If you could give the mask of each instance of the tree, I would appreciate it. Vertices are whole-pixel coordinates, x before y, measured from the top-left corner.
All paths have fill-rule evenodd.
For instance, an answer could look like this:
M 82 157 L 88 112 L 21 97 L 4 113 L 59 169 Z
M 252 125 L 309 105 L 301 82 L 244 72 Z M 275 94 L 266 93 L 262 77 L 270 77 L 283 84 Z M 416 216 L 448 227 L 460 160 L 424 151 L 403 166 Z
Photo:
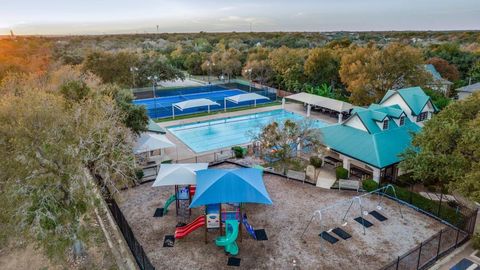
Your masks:
M 272 68 L 276 75 L 275 77 L 275 81 L 278 86 L 287 88 L 287 90 L 299 91 L 298 86 L 302 84 L 305 80 L 304 71 L 304 64 L 306 56 L 306 50 L 300 49 L 290 49 L 286 47 L 280 47 L 280 48 L 273 50 L 269 55 L 270 64 Z
M 282 123 L 274 122 L 270 123 L 262 128 L 260 133 L 250 133 L 250 135 L 253 139 L 253 141 L 259 142 L 261 147 L 264 151 L 265 155 L 268 159 L 279 163 L 284 173 L 296 156 L 297 147 L 300 143 L 299 149 L 303 149 L 307 147 L 312 149 L 314 153 L 319 151 L 321 143 L 321 134 L 319 130 L 313 126 L 313 121 L 308 120 L 297 122 L 291 120 L 287 120 Z
M 202 63 L 205 61 L 206 57 L 205 53 L 202 53 L 194 52 L 190 54 L 189 54 L 185 60 L 185 61 L 184 65 L 189 74 L 199 75 L 204 74 L 204 73 L 201 67 Z
M 169 64 L 166 58 L 153 54 L 155 55 L 146 55 L 141 58 L 137 66 L 138 70 L 136 73 L 135 79 L 138 86 L 142 87 L 151 86 L 153 82 L 147 77 L 157 76 L 158 81 L 165 81 L 179 79 L 183 80 L 185 78 L 185 74 L 176 68 Z
M 59 74 L 48 74 L 34 80 L 26 75 L 26 80 L 21 86 L 27 88 L 20 91 L 5 89 L 6 85 L 0 85 L 0 154 L 1 161 L 0 166 L 0 226 L 0 244 L 6 244 L 8 240 L 28 240 L 44 250 L 49 257 L 60 262 L 65 261 L 65 254 L 73 247 L 89 247 L 96 227 L 91 225 L 98 196 L 98 187 L 115 191 L 117 186 L 123 186 L 133 179 L 135 165 L 132 150 L 133 133 L 122 123 L 123 113 L 117 106 L 115 101 L 94 84 L 80 77 L 68 78 L 67 83 L 58 84 L 59 79 L 53 79 Z M 98 174 L 102 179 L 99 186 L 93 180 Z
M 227 75 L 229 82 L 232 75 L 240 74 L 241 69 L 242 65 L 240 60 L 241 54 L 239 50 L 233 48 L 229 48 L 229 49 L 222 52 L 221 55 L 221 59 L 219 63 L 218 63 L 221 69 L 223 74 Z
M 458 43 L 445 43 L 438 45 L 432 45 L 425 53 L 428 58 L 436 57 L 441 58 L 456 66 L 460 74 L 460 79 L 465 80 L 467 79 L 468 73 L 471 68 L 478 59 L 478 54 L 477 57 L 474 53 L 462 50 Z
M 469 72 L 468 76 L 469 76 L 468 80 L 472 83 L 480 82 L 480 60 L 478 60 L 472 67 Z
M 452 82 L 460 79 L 460 74 L 458 70 L 455 66 L 448 63 L 448 61 L 438 57 L 434 57 L 429 59 L 425 62 L 428 64 L 432 64 L 442 77 Z
M 480 122 L 480 93 L 476 93 L 467 99 L 452 103 L 426 123 L 422 131 L 414 135 L 411 147 L 403 155 L 404 160 L 400 164 L 401 169 L 410 172 L 413 179 L 424 184 L 437 186 L 443 190 L 447 188 L 460 191 L 468 197 L 476 201 L 480 201 L 480 185 L 478 181 L 480 164 Z
M 306 60 L 304 66 L 305 73 L 307 77 L 309 83 L 315 85 L 321 85 L 322 83 L 326 83 L 332 85 L 338 80 L 339 61 L 335 55 L 333 54 L 331 50 L 322 48 L 315 48 L 309 52 L 308 58 Z
M 350 100 L 357 105 L 367 105 L 373 102 L 378 102 L 389 89 L 397 89 L 412 86 L 422 86 L 426 85 L 430 77 L 423 68 L 423 57 L 419 50 L 412 47 L 396 43 L 392 43 L 382 50 L 374 47 L 358 48 L 344 55 L 341 60 L 340 75 L 342 82 L 347 85 L 347 90 L 351 93 Z
M 83 70 L 88 71 L 100 77 L 103 83 L 115 83 L 123 87 L 133 87 L 133 75 L 130 69 L 139 65 L 139 57 L 133 53 L 127 52 L 110 53 L 101 51 L 96 51 L 87 55 L 83 64 Z

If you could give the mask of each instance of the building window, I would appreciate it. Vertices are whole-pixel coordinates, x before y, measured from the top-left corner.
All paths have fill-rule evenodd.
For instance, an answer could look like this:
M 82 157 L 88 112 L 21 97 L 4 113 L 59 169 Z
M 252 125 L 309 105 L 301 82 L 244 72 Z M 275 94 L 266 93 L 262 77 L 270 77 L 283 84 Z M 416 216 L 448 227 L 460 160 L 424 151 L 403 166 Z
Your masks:
M 428 117 L 428 112 L 424 112 L 420 113 L 417 117 L 417 122 L 421 122 L 427 119 Z
M 383 130 L 384 130 L 388 129 L 389 121 L 387 120 L 389 119 L 383 121 Z
M 405 123 L 405 116 L 401 116 L 399 122 L 399 126 L 403 126 Z

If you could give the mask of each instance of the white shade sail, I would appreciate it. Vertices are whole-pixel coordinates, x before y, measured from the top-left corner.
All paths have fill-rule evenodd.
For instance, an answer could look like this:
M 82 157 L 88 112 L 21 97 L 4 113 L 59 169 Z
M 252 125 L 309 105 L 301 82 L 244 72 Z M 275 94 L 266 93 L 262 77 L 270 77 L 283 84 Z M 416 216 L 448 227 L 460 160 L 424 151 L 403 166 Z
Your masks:
M 287 99 L 299 101 L 308 104 L 321 107 L 332 110 L 338 112 L 347 112 L 353 109 L 353 105 L 349 103 L 329 98 L 303 92 L 284 97 Z
M 155 180 L 152 187 L 164 186 L 177 185 L 196 185 L 196 171 L 203 170 L 208 168 L 208 163 L 186 163 L 184 164 L 162 164 Z
M 172 147 L 175 147 L 175 144 L 173 143 L 164 135 L 152 133 L 142 133 L 136 142 L 135 146 L 134 147 L 134 153 L 137 154 L 145 152 Z
M 269 98 L 255 93 L 248 93 L 244 94 L 241 94 L 228 97 L 226 97 L 226 100 L 236 103 L 245 102 L 245 101 L 262 100 L 269 100 Z
M 193 108 L 197 107 L 208 106 L 219 106 L 221 105 L 211 100 L 204 98 L 199 98 L 201 99 L 196 99 L 188 100 L 172 104 L 172 106 L 173 106 L 178 109 L 183 111 L 185 109 Z

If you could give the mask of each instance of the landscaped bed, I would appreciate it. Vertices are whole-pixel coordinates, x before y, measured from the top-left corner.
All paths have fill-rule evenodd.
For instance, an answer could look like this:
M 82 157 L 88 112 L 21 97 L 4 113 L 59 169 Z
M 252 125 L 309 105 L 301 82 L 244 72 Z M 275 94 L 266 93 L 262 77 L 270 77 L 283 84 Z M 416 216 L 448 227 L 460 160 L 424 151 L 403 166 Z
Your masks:
M 375 196 L 367 196 L 362 199 L 363 210 L 371 211 L 376 209 L 389 219 L 381 223 L 370 215 L 364 217 L 374 225 L 367 229 L 365 236 L 361 225 L 352 219 L 360 216 L 359 205 L 356 201 L 347 215 L 347 226 L 341 226 L 343 216 L 350 204 L 342 204 L 324 211 L 322 215 L 322 226 L 317 215 L 301 240 L 301 235 L 315 210 L 348 200 L 360 194 L 356 192 L 320 189 L 316 187 L 265 173 L 264 181 L 274 205 L 260 205 L 246 204 L 245 211 L 248 216 L 250 224 L 256 229 L 265 229 L 268 237 L 268 241 L 255 241 L 243 230 L 243 241 L 237 240 L 240 252 L 237 258 L 241 259 L 240 269 L 292 269 L 295 265 L 303 269 L 378 269 L 390 262 L 441 230 L 445 225 L 408 207 L 400 205 L 392 200 Z M 161 206 L 173 192 L 173 187 L 152 188 L 148 183 L 122 192 L 119 197 L 119 204 L 135 234 L 156 269 L 212 269 L 227 268 L 227 258 L 222 248 L 215 246 L 214 241 L 219 232 L 208 232 L 208 245 L 204 241 L 204 229 L 200 228 L 184 238 L 176 240 L 173 248 L 163 247 L 164 235 L 173 235 L 177 222 L 174 205 L 166 216 L 159 218 L 153 217 L 156 208 Z M 352 238 L 332 244 L 320 239 L 318 235 L 321 231 L 332 229 L 339 226 L 353 236 Z M 193 209 L 190 221 L 203 214 L 202 209 Z M 231 167 L 235 165 L 223 164 L 218 167 Z

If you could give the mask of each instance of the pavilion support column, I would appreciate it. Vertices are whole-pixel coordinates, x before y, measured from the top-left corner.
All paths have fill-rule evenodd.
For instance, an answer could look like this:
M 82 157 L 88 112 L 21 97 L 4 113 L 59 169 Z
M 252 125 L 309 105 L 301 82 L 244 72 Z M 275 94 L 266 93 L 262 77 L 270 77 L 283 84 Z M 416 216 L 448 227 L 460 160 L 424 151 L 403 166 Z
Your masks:
M 380 183 L 380 177 L 381 173 L 380 169 L 376 168 L 373 168 L 373 179 L 375 182 Z
M 338 123 L 341 123 L 343 119 L 343 114 L 340 112 L 338 116 Z
M 348 177 L 350 177 L 350 159 L 346 158 L 348 157 L 343 157 L 343 168 L 347 170 L 348 172 Z
M 175 117 L 174 109 L 174 105 L 172 105 L 172 119 L 176 118 Z
M 282 98 L 282 106 L 281 104 L 283 110 L 284 108 L 285 110 L 285 98 Z
M 224 98 L 224 112 L 226 112 L 226 98 Z
M 307 106 L 307 117 L 310 117 L 311 110 L 311 106 L 309 103 Z

